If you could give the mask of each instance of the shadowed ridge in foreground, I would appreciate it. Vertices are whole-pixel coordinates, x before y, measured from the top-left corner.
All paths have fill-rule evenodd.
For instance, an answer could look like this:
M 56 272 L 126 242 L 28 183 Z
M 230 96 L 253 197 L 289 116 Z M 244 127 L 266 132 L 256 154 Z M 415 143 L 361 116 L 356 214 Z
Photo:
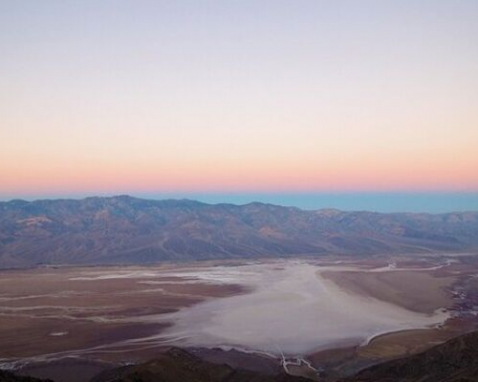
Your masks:
M 0 382 L 54 382 L 49 379 L 39 379 L 31 377 L 23 376 L 18 376 L 8 371 L 6 371 L 0 370 Z
M 341 380 L 340 382 L 478 382 L 478 331 L 455 338 L 422 353 L 396 360 L 390 361 L 367 368 L 352 377 Z M 305 382 L 310 380 L 285 374 L 275 375 L 264 375 L 240 369 L 235 369 L 225 364 L 210 363 L 185 350 L 177 348 L 172 348 L 158 358 L 142 364 L 127 366 L 105 371 L 93 378 L 90 382 L 247 382 Z M 26 377 L 18 377 L 9 372 L 0 371 L 0 382 L 52 382 L 48 380 L 42 380 Z
M 436 346 L 422 353 L 396 360 L 386 362 L 363 370 L 353 377 L 346 379 L 340 382 L 474 382 L 478 381 L 478 331 L 458 337 Z
M 478 332 L 473 332 L 453 339 L 419 354 L 383 363 L 363 370 L 353 377 L 345 379 L 339 382 L 478 382 Z M 261 382 L 276 381 L 281 382 L 306 381 L 305 379 L 286 375 L 272 376 L 264 376 L 241 370 L 235 370 L 226 365 L 210 364 L 183 350 L 174 348 L 165 354 L 162 358 L 140 365 L 127 367 L 106 372 L 93 379 L 92 382 L 167 382 L 186 381 L 207 382 L 224 381 L 233 382 L 246 381 Z
M 263 375 L 240 369 L 234 369 L 225 364 L 216 364 L 205 361 L 186 351 L 178 348 L 172 348 L 159 358 L 140 365 L 128 366 L 104 372 L 91 380 L 91 382 L 200 382 L 307 382 L 308 380 L 303 378 L 290 376 L 285 374 L 274 376 Z
M 478 212 L 451 213 L 438 215 L 403 213 L 389 214 L 366 212 L 345 212 L 337 210 L 304 211 L 297 208 L 258 203 L 242 205 L 222 204 L 212 205 L 189 200 L 147 200 L 125 196 L 112 197 L 92 197 L 80 200 L 41 200 L 32 202 L 20 201 L 0 202 L 0 268 L 28 267 L 43 264 L 142 264 L 163 261 L 176 261 L 334 254 L 354 255 L 358 254 L 458 252 L 478 250 Z

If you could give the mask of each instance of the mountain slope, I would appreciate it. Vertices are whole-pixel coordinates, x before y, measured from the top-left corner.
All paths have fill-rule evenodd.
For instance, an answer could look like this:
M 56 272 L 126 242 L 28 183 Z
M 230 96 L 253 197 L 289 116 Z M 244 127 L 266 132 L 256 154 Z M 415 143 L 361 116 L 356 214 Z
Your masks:
M 401 359 L 387 362 L 366 369 L 359 373 L 354 377 L 347 379 L 341 382 L 478 382 L 478 332 L 474 332 L 451 340 L 443 344 L 434 347 L 422 353 Z
M 31 377 L 21 376 L 16 375 L 8 371 L 0 370 L 0 382 L 54 382 L 50 380 L 39 379 Z
M 387 362 L 365 369 L 353 377 L 345 379 L 339 382 L 478 382 L 478 331 L 451 340 L 419 354 L 401 359 Z M 301 378 L 286 375 L 270 376 L 265 376 L 242 370 L 235 370 L 226 365 L 212 364 L 202 360 L 184 350 L 173 348 L 158 359 L 143 364 L 116 369 L 105 372 L 94 378 L 91 382 L 170 382 L 183 381 L 200 382 L 204 381 L 213 382 L 240 382 L 244 381 L 259 382 L 281 382 L 308 381 Z
M 91 382 L 205 382 L 307 382 L 309 380 L 284 374 L 273 376 L 263 375 L 240 369 L 234 369 L 225 364 L 218 364 L 210 363 L 201 359 L 186 351 L 177 348 L 173 348 L 159 358 L 140 365 L 129 366 L 104 372 L 91 380 Z
M 478 331 L 455 338 L 418 354 L 400 359 L 386 362 L 364 369 L 355 376 L 344 379 L 338 382 L 478 382 Z M 273 375 L 264 375 L 240 369 L 235 369 L 225 364 L 215 364 L 203 360 L 185 350 L 172 348 L 155 359 L 141 364 L 126 366 L 105 371 L 93 378 L 90 382 L 247 382 L 305 382 L 310 380 L 285 374 Z M 0 382 L 42 382 L 34 378 L 16 376 L 9 372 L 0 371 Z
M 193 260 L 197 259 L 305 255 L 318 255 L 327 253 L 348 254 L 363 254 L 444 251 L 464 251 L 478 248 L 478 213 L 474 212 L 435 215 L 425 214 L 385 214 L 366 212 L 345 212 L 333 210 L 306 211 L 295 208 L 256 203 L 241 206 L 226 204 L 211 205 L 187 200 L 146 200 L 123 196 L 105 198 L 96 197 L 79 200 L 44 200 L 29 202 L 18 200 L 0 203 L 0 267 L 32 266 L 38 264 L 68 264 L 143 263 L 166 260 Z

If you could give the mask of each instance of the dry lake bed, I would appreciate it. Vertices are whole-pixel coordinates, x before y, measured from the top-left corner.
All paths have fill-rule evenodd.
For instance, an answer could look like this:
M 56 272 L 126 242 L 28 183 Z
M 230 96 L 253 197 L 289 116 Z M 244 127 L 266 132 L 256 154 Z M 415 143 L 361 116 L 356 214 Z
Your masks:
M 28 374 L 58 378 L 81 365 L 82 373 L 77 374 L 77 380 L 87 380 L 88 375 L 114 364 L 145 361 L 171 346 L 187 347 L 207 359 L 272 372 L 280 366 L 290 373 L 316 377 L 321 371 L 339 375 L 377 361 L 419 351 L 476 327 L 478 308 L 478 262 L 475 256 L 448 256 L 382 258 L 337 258 L 274 260 L 247 262 L 205 262 L 179 265 L 45 268 L 0 271 L 0 367 L 19 369 Z

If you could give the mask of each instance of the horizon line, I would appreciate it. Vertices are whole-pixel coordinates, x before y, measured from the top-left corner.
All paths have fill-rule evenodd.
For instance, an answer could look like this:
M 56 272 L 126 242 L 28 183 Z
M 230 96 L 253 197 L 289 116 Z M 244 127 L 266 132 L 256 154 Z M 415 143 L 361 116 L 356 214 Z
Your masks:
M 69 200 L 80 201 L 93 198 L 114 199 L 120 197 L 151 201 L 184 201 L 195 202 L 207 205 L 225 205 L 243 206 L 251 204 L 261 204 L 300 209 L 306 211 L 335 210 L 345 212 L 405 213 L 446 214 L 455 213 L 478 212 L 478 192 L 438 193 L 397 192 L 389 193 L 377 192 L 345 193 L 236 193 L 232 194 L 220 193 L 190 193 L 132 194 L 127 193 L 109 194 L 65 195 L 52 195 L 48 197 L 35 197 L 25 198 L 21 197 L 7 198 L 0 196 L 0 203 L 6 203 L 20 201 L 31 203 L 42 201 L 56 201 Z M 443 208 L 442 203 L 447 200 L 452 203 L 446 204 L 451 208 Z

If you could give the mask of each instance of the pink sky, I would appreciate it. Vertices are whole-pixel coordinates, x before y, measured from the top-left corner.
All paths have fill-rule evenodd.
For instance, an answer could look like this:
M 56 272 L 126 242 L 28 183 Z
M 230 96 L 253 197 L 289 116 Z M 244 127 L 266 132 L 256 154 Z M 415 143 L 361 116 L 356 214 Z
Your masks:
M 478 191 L 478 2 L 474 1 L 405 2 L 315 2 L 247 1 L 234 3 L 152 2 L 119 2 L 113 6 L 90 1 L 65 4 L 53 2 L 39 6 L 34 2 L 9 2 L 0 6 L 0 146 L 0 195 L 114 192 L 235 191 Z

